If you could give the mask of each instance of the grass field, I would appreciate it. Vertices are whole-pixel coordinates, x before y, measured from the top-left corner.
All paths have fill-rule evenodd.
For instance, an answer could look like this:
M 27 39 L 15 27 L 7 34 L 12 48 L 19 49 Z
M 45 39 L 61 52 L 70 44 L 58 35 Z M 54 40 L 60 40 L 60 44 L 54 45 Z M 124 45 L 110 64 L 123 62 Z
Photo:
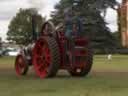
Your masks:
M 88 76 L 83 78 L 74 78 L 70 76 L 67 72 L 64 72 L 62 71 L 58 73 L 57 77 L 56 77 L 52 79 L 47 79 L 41 80 L 40 78 L 36 77 L 35 73 L 33 71 L 28 73 L 28 75 L 24 77 L 19 77 L 21 78 L 16 77 L 14 68 L 14 57 L 6 57 L 0 58 L 0 96 L 128 96 L 128 55 L 114 55 L 112 60 L 110 61 L 107 60 L 105 55 L 99 55 L 94 57 L 94 62 L 92 70 Z

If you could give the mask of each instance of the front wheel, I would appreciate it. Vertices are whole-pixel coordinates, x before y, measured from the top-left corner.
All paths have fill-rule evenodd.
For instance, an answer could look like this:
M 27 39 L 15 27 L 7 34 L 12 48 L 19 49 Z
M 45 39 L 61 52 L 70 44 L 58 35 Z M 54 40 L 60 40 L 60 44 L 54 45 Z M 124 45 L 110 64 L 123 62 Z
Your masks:
M 29 68 L 29 64 L 28 66 L 27 61 L 24 56 L 20 54 L 20 56 L 19 54 L 16 58 L 15 64 L 15 68 L 16 74 L 19 76 L 28 74 L 27 73 Z

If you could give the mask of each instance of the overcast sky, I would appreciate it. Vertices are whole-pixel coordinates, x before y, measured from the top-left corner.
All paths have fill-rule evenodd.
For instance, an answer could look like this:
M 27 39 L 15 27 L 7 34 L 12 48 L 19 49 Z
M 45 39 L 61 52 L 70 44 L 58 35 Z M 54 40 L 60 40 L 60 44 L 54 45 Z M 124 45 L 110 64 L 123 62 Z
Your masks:
M 18 12 L 19 8 L 27 8 L 34 7 L 39 9 L 40 10 L 40 14 L 42 14 L 42 16 L 46 16 L 49 17 L 51 11 L 54 10 L 54 5 L 60 0 L 0 0 L 0 38 L 1 36 L 4 41 L 6 37 L 6 33 L 8 29 L 8 25 L 13 16 L 16 16 L 14 15 Z M 116 25 L 117 16 L 116 12 L 111 9 L 108 9 L 107 15 L 106 18 L 106 22 L 110 24 L 108 25 L 112 31 L 116 31 L 117 29 L 117 23 Z M 116 0 L 120 2 L 122 0 Z

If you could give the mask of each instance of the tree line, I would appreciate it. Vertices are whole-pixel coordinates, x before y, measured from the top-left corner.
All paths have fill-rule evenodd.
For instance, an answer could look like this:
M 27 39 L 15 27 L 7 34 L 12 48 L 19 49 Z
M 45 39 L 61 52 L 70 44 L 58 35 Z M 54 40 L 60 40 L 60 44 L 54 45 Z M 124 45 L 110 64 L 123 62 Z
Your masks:
M 69 7 L 73 6 L 75 4 L 77 5 L 74 9 L 73 11 L 77 14 L 79 14 L 83 19 L 84 29 L 82 33 L 84 35 L 90 38 L 91 42 L 91 46 L 92 45 L 94 49 L 98 49 L 103 50 L 106 52 L 108 52 L 114 49 L 119 46 L 118 42 L 117 37 L 115 34 L 111 33 L 111 30 L 107 27 L 107 23 L 105 21 L 106 12 L 107 8 L 111 8 L 115 10 L 116 10 L 116 6 L 118 6 L 118 2 L 115 0 L 60 0 L 60 2 L 55 5 L 55 12 L 54 10 L 51 14 L 51 19 L 55 25 L 57 25 L 62 22 L 64 22 L 64 10 Z M 8 36 L 8 40 L 15 43 L 20 44 L 26 45 L 30 42 L 32 41 L 32 26 L 31 17 L 33 9 L 34 8 L 29 8 L 31 9 L 20 9 L 18 13 L 14 16 L 9 25 L 8 29 L 9 29 L 7 34 Z M 40 32 L 41 28 L 42 25 L 45 20 L 46 19 L 36 12 L 36 23 L 37 27 L 36 31 L 39 32 Z

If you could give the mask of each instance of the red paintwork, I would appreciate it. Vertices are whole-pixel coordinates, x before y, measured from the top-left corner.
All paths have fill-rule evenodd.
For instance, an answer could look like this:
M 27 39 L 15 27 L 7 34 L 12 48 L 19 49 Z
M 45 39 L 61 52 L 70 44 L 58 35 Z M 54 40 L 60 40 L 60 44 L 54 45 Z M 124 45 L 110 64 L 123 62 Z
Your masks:
M 60 63 L 60 69 L 64 69 L 73 70 L 82 69 L 86 67 L 86 62 L 85 57 L 87 56 L 87 52 L 85 48 L 87 47 L 84 47 L 88 44 L 88 40 L 85 38 L 80 37 L 76 37 L 74 38 L 75 42 L 75 47 L 79 47 L 83 49 L 74 49 L 74 52 L 69 52 L 68 56 L 69 60 L 69 62 L 66 61 L 66 53 L 67 53 L 65 49 L 65 45 L 69 43 L 66 42 L 68 41 L 65 37 L 63 32 L 56 32 L 57 35 L 55 39 L 56 39 L 57 42 L 59 47 L 60 57 L 61 58 Z M 48 75 L 48 71 L 51 63 L 51 59 L 52 57 L 50 52 L 49 47 L 46 41 L 44 40 L 46 39 L 40 39 L 36 41 L 36 44 L 33 50 L 33 62 L 34 68 L 36 72 L 36 73 L 40 78 L 44 78 Z M 75 60 L 74 65 L 72 61 L 72 56 L 75 56 Z M 47 37 L 48 36 L 50 35 L 44 35 L 42 36 L 40 37 L 43 38 L 43 36 Z
M 66 69 L 71 67 L 76 68 L 82 68 L 86 65 L 86 61 L 84 60 L 80 61 L 78 58 L 78 57 L 81 58 L 87 56 L 87 52 L 86 49 L 83 49 L 86 48 L 85 46 L 88 44 L 88 39 L 87 38 L 79 37 L 75 37 L 74 41 L 75 39 L 75 46 L 83 47 L 83 48 L 82 50 L 78 50 L 76 49 L 73 53 L 72 51 L 70 57 L 69 55 L 70 63 L 69 61 L 70 64 L 66 64 L 65 60 L 65 56 L 64 58 L 66 52 L 65 51 L 65 45 L 67 41 L 64 35 L 64 32 L 56 32 L 57 34 L 57 38 L 56 38 L 58 42 L 59 48 L 60 49 L 59 52 L 60 50 L 61 62 L 60 61 L 61 66 L 60 69 Z M 71 64 L 71 59 L 72 57 L 71 58 L 72 55 L 76 56 L 75 61 L 76 59 L 75 64 Z
M 34 66 L 35 71 L 38 77 L 39 76 L 40 78 L 44 78 L 48 76 L 50 71 L 51 71 L 51 66 L 53 65 L 49 65 L 52 63 L 52 55 L 50 51 L 49 44 L 47 43 L 49 43 L 46 39 L 46 37 L 53 38 L 56 40 L 59 48 L 60 57 L 60 69 L 65 69 L 69 71 L 75 72 L 80 69 L 81 70 L 86 68 L 87 62 L 86 57 L 88 57 L 88 50 L 86 50 L 86 45 L 87 47 L 89 42 L 88 39 L 85 37 L 81 37 L 77 36 L 73 38 L 75 44 L 74 49 L 75 50 L 71 50 L 69 47 L 70 51 L 68 50 L 67 52 L 66 47 L 67 46 L 71 46 L 65 36 L 63 31 L 57 31 L 54 33 L 47 32 L 49 31 L 48 28 L 49 23 L 48 22 L 43 25 L 42 30 L 40 35 L 41 35 L 38 40 L 33 44 L 35 44 L 32 48 L 31 52 L 32 54 L 31 59 L 32 57 L 32 61 L 31 61 Z M 23 55 L 18 55 L 16 59 L 16 63 L 15 66 L 16 72 L 18 76 L 22 75 L 23 69 L 25 68 L 25 64 L 29 63 L 25 61 L 27 61 L 27 57 L 26 59 L 25 54 L 23 56 L 24 50 L 23 50 L 22 49 L 21 54 Z M 74 63 L 72 59 L 74 55 Z M 58 61 L 59 59 L 59 58 L 57 59 Z M 75 30 L 77 29 L 73 29 Z M 76 31 L 72 31 L 74 32 Z M 22 52 L 23 51 L 23 53 Z
M 71 70 L 84 69 L 86 66 L 86 58 L 88 53 L 87 53 L 88 51 L 86 50 L 86 46 L 88 43 L 88 39 L 84 37 L 74 37 L 75 47 L 74 51 L 72 52 L 68 52 L 68 55 L 67 56 L 69 61 L 67 63 L 66 57 L 67 51 L 65 49 L 66 44 L 69 44 L 67 39 L 66 38 L 64 34 L 64 32 L 62 32 L 56 31 L 56 38 L 55 38 L 57 42 L 59 47 L 60 59 L 60 69 L 66 69 Z M 42 39 L 40 39 L 36 41 L 36 44 L 33 51 L 33 61 L 34 67 L 36 72 L 39 77 L 44 78 L 48 75 L 48 72 L 47 72 L 50 66 L 49 66 L 51 63 L 51 59 L 52 57 L 50 53 L 49 46 L 48 46 L 46 41 Z M 40 38 L 47 37 L 47 36 L 49 37 L 53 35 L 47 32 L 44 32 L 44 30 L 42 30 Z M 73 64 L 72 60 L 72 56 L 76 57 L 75 58 L 75 62 Z M 43 29 L 44 29 L 46 25 L 44 25 Z M 48 59 L 44 59 L 43 57 L 47 58 Z M 52 36 L 51 38 L 53 38 Z M 41 47 L 42 46 L 44 47 Z
M 22 72 L 23 71 L 25 66 L 25 62 L 23 56 L 22 55 L 18 55 L 16 58 L 15 66 L 16 74 L 17 76 L 21 76 Z
M 39 41 L 38 39 L 34 48 L 33 52 L 34 56 L 33 54 L 33 60 L 34 68 L 36 72 L 37 75 L 41 78 L 45 78 L 47 75 L 48 70 L 51 63 L 51 54 L 49 49 L 48 46 L 47 42 L 45 40 L 39 39 Z

